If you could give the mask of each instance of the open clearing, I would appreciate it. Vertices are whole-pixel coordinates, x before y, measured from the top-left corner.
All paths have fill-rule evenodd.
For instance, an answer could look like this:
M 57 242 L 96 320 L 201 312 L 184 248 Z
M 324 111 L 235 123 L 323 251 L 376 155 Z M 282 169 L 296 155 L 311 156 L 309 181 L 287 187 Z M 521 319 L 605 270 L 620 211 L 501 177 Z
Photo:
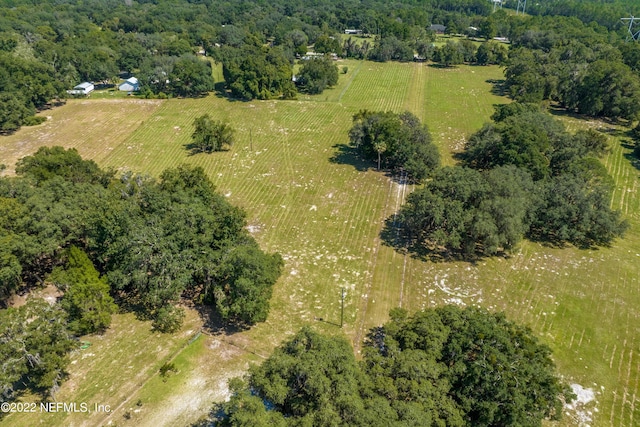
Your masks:
M 352 115 L 361 109 L 402 111 L 410 110 L 427 123 L 447 165 L 453 163 L 451 152 L 462 149 L 465 138 L 487 121 L 494 104 L 508 101 L 494 94 L 490 80 L 500 80 L 503 72 L 497 67 L 432 68 L 427 65 L 344 61 L 348 68 L 336 87 L 316 97 L 302 97 L 297 101 L 233 102 L 213 96 L 192 100 L 147 101 L 126 99 L 70 101 L 66 106 L 46 112 L 53 120 L 0 139 L 0 161 L 13 168 L 13 161 L 45 144 L 77 147 L 82 155 L 95 159 L 101 166 L 142 172 L 156 177 L 163 169 L 185 163 L 203 166 L 222 194 L 247 210 L 250 229 L 265 250 L 280 252 L 286 261 L 283 275 L 276 286 L 268 321 L 244 332 L 228 336 L 202 336 L 189 344 L 201 324 L 193 311 L 181 333 L 171 336 L 152 334 L 147 323 L 134 320 L 130 314 L 118 315 L 113 328 L 90 348 L 74 356 L 70 379 L 61 388 L 57 400 L 116 405 L 113 414 L 15 414 L 5 418 L 0 425 L 185 425 L 204 415 L 212 400 L 224 397 L 226 378 L 242 373 L 248 363 L 261 361 L 281 340 L 309 322 L 322 331 L 347 334 L 357 349 L 368 328 L 386 321 L 388 310 L 399 305 L 413 311 L 442 303 L 475 304 L 507 312 L 510 318 L 528 324 L 553 350 L 561 375 L 594 396 L 571 410 L 559 425 L 628 426 L 640 423 L 638 384 L 640 380 L 640 298 L 637 285 L 640 269 L 639 171 L 631 162 L 619 136 L 608 132 L 612 149 L 604 161 L 617 185 L 611 205 L 622 210 L 631 225 L 626 238 L 599 250 L 555 249 L 525 241 L 510 258 L 490 258 L 474 264 L 463 262 L 441 263 L 425 262 L 396 252 L 382 243 L 378 236 L 384 220 L 395 212 L 412 188 L 361 163 L 345 146 Z M 194 118 L 205 113 L 229 122 L 237 131 L 236 145 L 229 152 L 190 156 L 182 146 L 190 140 Z M 156 370 L 174 355 L 178 372 L 163 382 Z M 563 118 L 571 129 L 602 126 L 597 122 Z M 346 288 L 345 328 L 340 331 L 340 290 Z

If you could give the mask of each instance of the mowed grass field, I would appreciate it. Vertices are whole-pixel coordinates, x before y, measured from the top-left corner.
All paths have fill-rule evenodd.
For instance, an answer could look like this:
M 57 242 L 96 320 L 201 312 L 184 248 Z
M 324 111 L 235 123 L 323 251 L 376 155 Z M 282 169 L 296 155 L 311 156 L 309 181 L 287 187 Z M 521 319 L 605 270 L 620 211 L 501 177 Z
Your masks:
M 248 364 L 268 356 L 274 347 L 305 324 L 351 338 L 357 353 L 368 328 L 384 323 L 390 309 L 399 305 L 412 311 L 447 303 L 479 305 L 506 313 L 512 319 L 530 325 L 552 349 L 560 371 L 567 381 L 592 390 L 596 400 L 568 413 L 559 425 L 628 426 L 640 423 L 638 407 L 640 312 L 638 285 L 640 255 L 639 172 L 632 164 L 620 136 L 608 132 L 612 150 L 604 160 L 617 185 L 611 205 L 621 210 L 632 225 L 627 236 L 610 247 L 594 250 L 556 249 L 525 241 L 509 258 L 491 258 L 473 264 L 464 262 L 432 263 L 401 254 L 384 245 L 378 236 L 385 219 L 395 212 L 413 188 L 404 185 L 355 158 L 346 146 L 352 115 L 362 109 L 413 112 L 429 126 L 446 164 L 454 164 L 452 152 L 462 149 L 466 138 L 488 120 L 495 104 L 509 101 L 496 95 L 491 82 L 502 78 L 502 70 L 496 67 L 433 68 L 429 65 L 340 61 L 349 68 L 336 87 L 316 97 L 301 96 L 298 101 L 231 101 L 212 95 L 203 99 L 158 101 L 126 100 L 81 100 L 45 113 L 52 117 L 44 124 L 0 139 L 0 162 L 12 167 L 16 159 L 46 144 L 73 147 L 102 166 L 157 176 L 166 168 L 186 163 L 203 166 L 221 193 L 246 210 L 250 229 L 265 250 L 281 252 L 286 262 L 282 277 L 276 285 L 269 320 L 245 332 L 224 336 L 194 335 L 200 326 L 194 311 L 182 331 L 175 336 L 153 335 L 147 323 L 136 321 L 130 314 L 118 315 L 111 331 L 94 341 L 107 343 L 104 348 L 92 347 L 75 355 L 69 378 L 56 397 L 59 401 L 109 404 L 115 410 L 109 414 L 14 414 L 0 421 L 0 425 L 185 425 L 203 415 L 213 400 L 225 397 L 225 379 L 241 374 Z M 231 123 L 236 130 L 236 143 L 229 152 L 190 156 L 183 146 L 190 141 L 194 118 L 205 113 Z M 179 371 L 163 381 L 156 369 L 172 357 Z M 605 127 L 599 123 L 562 117 L 572 131 L 582 127 Z M 346 289 L 344 329 L 339 329 L 341 289 Z M 131 351 L 149 354 L 132 362 Z

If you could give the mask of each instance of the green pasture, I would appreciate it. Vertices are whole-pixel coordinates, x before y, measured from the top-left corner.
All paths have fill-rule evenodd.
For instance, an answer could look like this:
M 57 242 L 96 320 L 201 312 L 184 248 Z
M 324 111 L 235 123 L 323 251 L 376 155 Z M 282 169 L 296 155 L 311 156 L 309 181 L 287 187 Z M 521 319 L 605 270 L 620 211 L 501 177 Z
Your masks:
M 630 426 L 640 422 L 638 407 L 640 312 L 638 285 L 640 253 L 640 219 L 638 215 L 638 169 L 631 163 L 622 133 L 596 122 L 561 116 L 571 130 L 592 126 L 607 132 L 612 149 L 604 161 L 617 183 L 612 205 L 622 210 L 632 225 L 626 237 L 603 249 L 552 248 L 529 242 L 522 243 L 509 258 L 489 258 L 476 263 L 423 261 L 395 251 L 380 240 L 379 234 L 385 219 L 394 213 L 412 190 L 355 157 L 347 145 L 352 115 L 362 109 L 413 112 L 428 125 L 446 164 L 454 164 L 452 153 L 462 149 L 465 139 L 488 119 L 495 104 L 509 101 L 499 95 L 500 68 L 465 66 L 449 69 L 436 68 L 429 65 L 340 61 L 349 68 L 336 87 L 318 96 L 301 96 L 295 101 L 233 101 L 213 95 L 202 99 L 150 101 L 132 99 L 68 101 L 68 105 L 46 112 L 52 120 L 0 140 L 0 158 L 11 170 L 16 159 L 44 145 L 76 146 L 82 155 L 95 159 L 101 166 L 158 176 L 164 169 L 185 163 L 203 166 L 221 193 L 246 210 L 249 229 L 265 250 L 280 252 L 285 260 L 284 273 L 275 288 L 269 320 L 249 330 L 228 335 L 203 336 L 187 345 L 191 333 L 200 327 L 195 312 L 190 311 L 190 322 L 177 337 L 154 336 L 154 340 L 171 340 L 162 354 L 152 352 L 134 365 L 135 375 L 123 375 L 138 341 L 153 347 L 148 324 L 127 318 L 128 322 L 118 322 L 102 339 L 107 342 L 122 329 L 133 328 L 127 341 L 115 341 L 102 353 L 116 369 L 109 371 L 107 361 L 92 371 L 79 361 L 70 366 L 70 377 L 58 393 L 66 399 L 97 399 L 106 394 L 120 406 L 110 417 L 56 416 L 40 415 L 41 425 L 79 424 L 94 425 L 184 425 L 204 415 L 211 400 L 223 398 L 225 381 L 268 355 L 275 346 L 306 323 L 329 333 L 346 333 L 357 350 L 368 328 L 386 322 L 388 310 L 399 305 L 412 311 L 444 303 L 475 304 L 506 312 L 510 318 L 530 325 L 553 350 L 560 371 L 567 381 L 594 390 L 596 400 L 567 414 L 559 426 Z M 190 141 L 194 119 L 204 113 L 228 122 L 236 129 L 236 144 L 228 152 L 190 155 L 183 146 Z M 163 381 L 157 370 L 171 356 L 179 370 Z M 11 415 L 1 425 L 33 425 L 35 417 Z M 344 329 L 340 330 L 340 292 L 346 289 Z M 95 353 L 99 349 L 94 338 L 86 351 Z

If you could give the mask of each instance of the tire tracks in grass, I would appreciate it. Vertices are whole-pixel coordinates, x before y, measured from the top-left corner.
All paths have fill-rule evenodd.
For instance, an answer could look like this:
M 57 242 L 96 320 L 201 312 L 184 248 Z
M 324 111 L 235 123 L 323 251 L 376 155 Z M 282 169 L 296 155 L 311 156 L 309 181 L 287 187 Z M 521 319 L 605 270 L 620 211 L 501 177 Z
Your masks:
M 355 339 L 353 344 L 355 353 L 360 355 L 367 316 L 367 309 L 369 305 L 369 296 L 373 286 L 373 282 L 375 278 L 375 267 L 377 263 L 378 254 L 380 249 L 381 241 L 379 234 L 374 239 L 374 244 L 372 253 L 370 257 L 369 266 L 371 273 L 363 289 L 364 293 L 361 295 L 360 312 L 360 317 L 356 331 Z M 389 188 L 385 202 L 384 207 L 378 220 L 379 224 L 383 223 L 389 204 L 392 192 L 393 192 L 393 182 L 389 179 Z
M 339 94 L 337 102 L 341 103 L 344 95 L 347 91 L 356 77 L 359 73 L 361 68 L 364 61 L 359 61 L 357 68 L 354 71 L 348 82 Z
M 393 209 L 394 221 L 394 227 L 396 223 L 397 213 L 399 208 L 404 202 L 407 190 L 406 181 L 407 177 L 405 172 L 398 177 L 389 178 L 389 186 L 385 203 L 378 221 L 378 230 L 374 242 L 374 250 L 370 260 L 370 265 L 369 269 L 371 272 L 369 279 L 365 284 L 363 293 L 361 299 L 360 320 L 357 327 L 354 345 L 354 352 L 360 353 L 365 332 L 367 328 L 368 313 L 369 309 L 371 295 L 375 288 L 380 287 L 382 290 L 386 285 L 384 281 L 378 282 L 381 274 L 376 271 L 378 267 L 378 261 L 382 240 L 380 236 L 380 231 L 384 225 L 386 219 L 390 213 L 390 209 Z M 399 301 L 401 306 L 404 290 L 404 283 L 406 272 L 407 253 L 403 254 L 404 258 L 405 256 L 401 280 L 399 295 Z M 395 257 L 397 254 L 395 249 L 391 249 L 393 252 L 391 257 Z
M 411 112 L 424 123 L 425 119 L 425 76 L 426 72 L 424 68 L 427 66 L 421 63 L 417 63 L 413 65 L 413 71 L 412 76 L 410 79 L 410 87 L 408 91 L 408 96 L 405 102 L 405 109 Z

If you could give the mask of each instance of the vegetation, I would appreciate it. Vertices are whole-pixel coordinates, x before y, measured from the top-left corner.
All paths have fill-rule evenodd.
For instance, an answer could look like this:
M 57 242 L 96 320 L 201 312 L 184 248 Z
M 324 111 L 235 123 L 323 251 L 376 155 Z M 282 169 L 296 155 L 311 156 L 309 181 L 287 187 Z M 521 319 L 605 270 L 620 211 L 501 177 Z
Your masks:
M 432 142 L 427 126 L 421 124 L 417 117 L 407 112 L 398 115 L 390 112 L 372 112 L 364 110 L 353 116 L 353 126 L 349 132 L 350 142 L 364 158 L 377 161 L 377 167 L 379 171 L 383 161 L 388 168 L 399 170 L 404 170 L 411 179 L 419 182 L 425 179 L 439 166 L 440 158 L 437 148 Z
M 213 305 L 222 319 L 244 325 L 266 320 L 272 286 L 278 278 L 282 264 L 280 256 L 264 254 L 244 229 L 244 213 L 223 199 L 200 168 L 180 167 L 164 171 L 159 181 L 131 174 L 104 182 L 106 174 L 92 161 L 83 160 L 76 151 L 55 147 L 42 149 L 21 161 L 17 169 L 21 177 L 0 179 L 0 193 L 4 213 L 1 232 L 3 242 L 1 287 L 5 301 L 23 283 L 34 283 L 47 273 L 64 293 L 57 310 L 45 310 L 43 316 L 55 313 L 61 317 L 55 321 L 69 335 L 103 331 L 110 325 L 110 316 L 116 310 L 110 291 L 125 305 L 137 307 L 141 315 L 151 317 L 159 331 L 176 331 L 181 325 L 184 310 L 175 306 L 186 291 L 197 301 Z M 70 348 L 61 337 L 60 344 L 32 356 L 46 358 L 50 351 L 56 362 L 33 383 L 43 389 L 55 387 L 63 377 L 65 354 Z M 6 391 L 27 372 L 17 366 L 6 381 Z M 1 332 L 9 337 L 15 334 L 12 319 Z M 28 327 L 25 331 L 25 340 L 42 340 Z M 107 280 L 101 278 L 86 254 L 90 254 Z M 42 370 L 37 363 L 20 356 L 20 360 Z M 58 339 L 59 331 L 50 331 L 51 339 Z M 31 309 L 17 309 L 15 317 Z
M 210 153 L 214 151 L 220 151 L 224 148 L 232 147 L 234 140 L 234 131 L 228 124 L 220 121 L 213 121 L 208 114 L 206 114 L 195 119 L 194 123 L 195 129 L 192 135 L 192 142 L 186 146 L 194 153 L 203 152 Z
M 326 88 L 334 86 L 338 81 L 338 69 L 329 56 L 321 58 L 312 58 L 304 63 L 297 76 L 297 83 L 301 85 L 304 91 L 310 94 L 321 94 Z
M 66 367 L 69 361 L 68 353 L 78 345 L 67 328 L 67 315 L 60 305 L 51 305 L 43 300 L 33 300 L 21 307 L 0 310 L 0 350 L 2 354 L 3 368 L 0 374 L 0 385 L 3 403 L 13 398 L 17 387 L 25 386 L 33 391 L 40 392 L 46 395 L 57 390 L 66 375 Z
M 50 72 L 63 90 L 91 73 L 110 85 L 122 70 L 139 74 L 148 94 L 190 96 L 174 88 L 191 82 L 174 74 L 176 63 L 201 49 L 216 59 L 226 50 L 254 47 L 281 57 L 278 61 L 247 65 L 239 87 L 246 89 L 242 99 L 296 96 L 290 79 L 270 93 L 269 79 L 291 69 L 295 56 L 314 43 L 320 51 L 340 50 L 335 42 L 344 28 L 361 28 L 383 40 L 398 40 L 399 52 L 416 51 L 420 59 L 440 61 L 446 70 L 421 65 L 348 62 L 350 70 L 321 99 L 305 95 L 302 103 L 224 103 L 213 98 L 148 104 L 153 121 L 127 119 L 128 129 L 106 131 L 118 138 L 96 150 L 105 137 L 77 145 L 103 166 L 137 165 L 158 178 L 164 168 L 180 163 L 194 118 L 218 106 L 238 133 L 238 146 L 250 139 L 252 149 L 210 156 L 191 155 L 187 162 L 202 167 L 226 195 L 249 209 L 250 228 L 265 248 L 284 251 L 289 270 L 271 303 L 278 309 L 268 325 L 239 335 L 240 347 L 265 355 L 280 338 L 316 316 L 335 317 L 335 287 L 343 284 L 358 297 L 347 303 L 347 332 L 359 350 L 364 327 L 383 322 L 389 305 L 399 302 L 413 309 L 460 299 L 463 303 L 502 307 L 549 338 L 563 373 L 573 381 L 604 386 L 593 404 L 595 422 L 632 424 L 638 416 L 632 393 L 638 382 L 633 367 L 633 329 L 627 323 L 635 314 L 637 223 L 636 177 L 621 127 L 637 120 L 637 52 L 619 42 L 625 37 L 617 12 L 613 23 L 610 11 L 625 9 L 619 1 L 608 2 L 609 10 L 595 1 L 534 4 L 532 17 L 515 17 L 501 11 L 489 16 L 490 5 L 466 2 L 368 3 L 366 7 L 328 2 L 292 6 L 280 0 L 257 9 L 241 2 L 230 6 L 214 2 L 178 4 L 172 0 L 141 4 L 44 4 L 32 17 L 22 0 L 15 0 L 0 16 L 0 50 L 24 61 L 42 61 L 49 69 L 42 73 L 22 67 L 38 79 Z M 382 217 L 393 225 L 402 215 L 391 217 L 414 187 L 372 172 L 356 177 L 349 167 L 364 171 L 368 166 L 344 144 L 351 115 L 364 108 L 397 113 L 408 109 L 429 125 L 446 165 L 455 163 L 449 149 L 468 148 L 459 159 L 466 168 L 429 171 L 428 177 L 449 173 L 478 186 L 478 192 L 460 196 L 464 209 L 461 251 L 476 254 L 511 249 L 510 258 L 484 259 L 475 265 L 454 261 L 437 265 L 387 250 L 376 237 Z M 152 214 L 126 224 L 128 232 L 141 224 L 148 242 L 171 234 L 154 202 L 168 195 L 132 185 L 136 201 L 119 208 L 125 182 L 147 182 L 149 188 L 162 182 L 123 172 L 124 182 L 90 173 L 70 183 L 53 174 L 15 185 L 3 193 L 2 212 L 7 212 L 8 231 L 1 234 L 3 291 L 10 295 L 23 286 L 41 283 L 57 267 L 64 270 L 68 247 L 78 246 L 102 274 L 110 261 L 83 231 L 105 213 L 91 210 L 94 199 L 120 216 L 105 226 L 120 225 L 119 219 L 151 206 Z M 221 271 L 224 288 L 188 287 L 179 295 L 213 303 L 216 313 L 243 323 L 264 315 L 264 305 L 249 306 L 245 282 L 254 270 L 271 277 L 276 268 L 235 267 L 239 259 L 253 258 L 251 245 Z M 176 329 L 183 315 L 174 304 L 143 298 L 137 283 L 173 300 L 173 265 L 158 263 L 172 283 L 165 288 L 143 278 L 111 293 L 154 319 L 157 328 Z M 426 27 L 435 22 L 445 23 L 449 34 L 464 33 L 478 37 L 505 36 L 514 41 L 509 73 L 505 87 L 494 68 L 455 66 L 458 62 L 483 63 L 500 58 L 488 45 L 463 41 L 432 45 Z M 527 108 L 496 113 L 502 117 L 475 134 L 492 99 L 504 89 L 515 98 L 531 102 L 550 101 L 569 133 Z M 19 75 L 20 89 L 1 94 L 7 101 L 8 133 L 21 124 L 39 123 L 31 114 L 40 109 L 29 92 L 40 87 Z M 525 241 L 513 248 L 520 229 L 529 238 L 559 245 L 616 245 L 596 251 L 560 250 Z M 27 133 L 42 142 L 51 139 L 72 145 L 77 139 L 46 133 L 58 124 L 48 123 Z M 533 186 L 524 200 L 520 186 L 494 186 L 494 175 Z M 612 121 L 576 121 L 555 107 Z M 31 150 L 21 145 L 3 158 L 12 174 L 11 159 Z M 436 206 L 448 193 L 433 186 L 429 200 Z M 620 214 L 625 214 L 632 228 L 629 239 L 614 240 L 626 228 Z M 492 96 L 474 75 L 486 75 L 495 85 Z M 89 119 L 78 135 L 95 135 L 97 125 Z M 588 21 L 545 16 L 553 9 Z M 393 178 L 402 173 L 402 167 L 386 165 Z M 446 200 L 439 205 L 449 214 L 456 212 Z M 194 59 L 205 65 L 201 75 L 212 74 L 206 60 Z M 517 202 L 514 212 L 499 207 L 508 202 Z M 183 244 L 181 239 L 170 237 L 166 247 Z M 541 127 L 522 125 L 523 118 L 540 123 Z M 353 57 L 372 50 L 352 48 Z M 153 264 L 157 253 L 138 261 Z M 128 410 L 126 420 L 142 417 Z M 586 365 L 573 363 L 578 352 Z M 51 200 L 61 203 L 53 208 L 43 207 Z M 261 148 L 253 151 L 253 134 Z M 402 237 L 394 227 L 391 239 Z M 427 248 L 437 244 L 424 237 Z M 251 73 L 263 69 L 257 81 Z
M 568 242 L 584 247 L 595 245 L 608 245 L 614 239 L 622 235 L 628 226 L 617 211 L 613 211 L 606 201 L 611 198 L 611 179 L 597 159 L 607 151 L 606 139 L 597 132 L 590 130 L 569 135 L 562 124 L 547 114 L 537 111 L 536 105 L 511 105 L 499 107 L 493 117 L 497 123 L 484 125 L 482 129 L 470 137 L 465 150 L 460 156 L 468 169 L 458 166 L 441 171 L 423 188 L 411 194 L 400 214 L 400 221 L 410 245 L 438 251 L 444 248 L 462 252 L 467 258 L 476 254 L 491 255 L 500 250 L 509 250 L 525 236 L 560 244 Z
M 496 254 L 500 250 L 508 250 L 514 247 L 528 230 L 532 206 L 530 195 L 534 188 L 530 175 L 524 171 L 514 167 L 500 167 L 484 172 L 462 167 L 450 167 L 439 170 L 425 187 L 410 194 L 400 213 L 399 218 L 407 238 L 412 246 L 425 246 L 434 252 L 444 248 L 461 252 L 464 256 L 472 258 L 477 253 L 488 255 Z
M 246 45 L 241 48 L 225 47 L 216 55 L 223 65 L 223 73 L 226 87 L 230 92 L 232 96 L 241 99 L 250 100 L 255 98 L 260 99 L 268 99 L 280 97 L 289 98 L 295 97 L 295 88 L 292 81 L 292 67 L 281 48 L 266 48 L 259 46 Z
M 430 426 L 497 425 L 511 426 L 520 425 L 541 426 L 543 419 L 556 419 L 561 416 L 563 403 L 571 400 L 572 395 L 556 375 L 549 348 L 539 343 L 530 330 L 507 320 L 503 315 L 496 315 L 477 308 L 460 309 L 453 305 L 419 312 L 409 319 L 405 310 L 392 310 L 390 322 L 371 331 L 365 344 L 363 362 L 358 364 L 347 341 L 339 337 L 329 337 L 305 328 L 281 345 L 262 365 L 251 367 L 247 383 L 237 380 L 232 383 L 233 394 L 230 401 L 219 405 L 223 415 L 220 425 L 239 426 L 249 423 L 256 425 L 372 426 L 416 425 Z
M 555 17 L 551 19 L 535 19 L 526 30 L 514 38 L 506 72 L 506 84 L 510 94 L 514 99 L 525 102 L 538 102 L 544 100 L 551 100 L 572 111 L 596 117 L 608 117 L 614 119 L 634 120 L 640 111 L 640 82 L 632 70 L 633 62 L 633 49 L 619 44 L 607 44 L 606 30 L 588 26 L 572 20 Z
M 104 337 L 86 338 L 93 343 L 88 350 L 71 354 L 70 378 L 56 395 L 58 401 L 106 402 L 118 408 L 125 395 L 132 397 L 110 417 L 123 425 L 167 422 L 186 424 L 209 412 L 211 399 L 219 398 L 227 374 L 242 375 L 246 362 L 261 362 L 284 337 L 311 322 L 317 330 L 333 334 L 340 317 L 340 284 L 346 286 L 344 334 L 360 352 L 364 331 L 387 321 L 389 309 L 399 304 L 412 311 L 457 301 L 506 311 L 509 318 L 530 326 L 553 350 L 554 359 L 567 382 L 595 390 L 596 399 L 585 406 L 592 412 L 592 424 L 608 423 L 632 425 L 639 414 L 619 397 L 636 385 L 635 354 L 631 354 L 634 330 L 626 327 L 640 306 L 637 291 L 637 194 L 633 191 L 638 173 L 630 161 L 623 128 L 609 123 L 555 113 L 571 133 L 590 128 L 607 137 L 609 149 L 602 160 L 615 182 L 611 205 L 632 224 L 625 237 L 597 250 L 561 249 L 524 240 L 506 257 L 488 257 L 474 263 L 457 261 L 433 263 L 399 253 L 377 241 L 382 220 L 393 213 L 415 186 L 402 186 L 375 171 L 358 172 L 373 166 L 340 147 L 347 142 L 352 115 L 365 108 L 375 111 L 411 111 L 426 123 L 446 165 L 454 162 L 452 155 L 493 113 L 492 105 L 507 101 L 493 92 L 491 82 L 503 76 L 500 68 L 460 66 L 449 70 L 411 64 L 344 61 L 350 72 L 335 88 L 295 103 L 269 102 L 239 103 L 216 97 L 146 101 L 133 99 L 74 101 L 46 113 L 53 117 L 43 128 L 28 128 L 4 138 L 6 174 L 11 174 L 16 159 L 53 140 L 63 141 L 100 165 L 143 171 L 155 176 L 184 162 L 201 167 L 228 200 L 245 208 L 250 229 L 264 250 L 281 252 L 286 260 L 284 272 L 274 289 L 268 321 L 218 340 L 204 336 L 181 352 L 200 325 L 196 311 L 186 311 L 185 326 L 176 334 L 153 334 L 147 322 L 137 321 L 132 313 L 116 314 Z M 236 129 L 238 135 L 233 150 L 210 156 L 190 156 L 183 146 L 190 141 L 194 118 L 213 111 Z M 60 413 L 56 414 L 11 414 L 0 424 L 13 426 L 56 425 L 87 422 L 87 414 Z M 174 353 L 180 374 L 171 375 L 165 384 L 158 376 L 158 368 Z M 567 408 L 562 425 L 573 425 L 587 413 Z M 139 397 L 145 402 L 139 413 L 133 410 Z M 124 422 L 122 413 L 129 409 L 132 420 Z M 98 390 L 94 383 L 113 385 Z M 183 405 L 186 397 L 194 398 L 189 406 Z M 250 130 L 253 136 L 253 151 L 250 147 Z
M 111 315 L 116 312 L 117 307 L 109 293 L 110 289 L 108 284 L 99 274 L 85 253 L 75 246 L 70 246 L 68 253 L 68 259 L 65 268 L 58 267 L 54 268 L 50 278 L 59 288 L 64 293 L 59 305 L 69 314 L 69 330 L 76 335 L 84 335 L 99 332 L 104 332 L 109 326 L 111 322 Z

